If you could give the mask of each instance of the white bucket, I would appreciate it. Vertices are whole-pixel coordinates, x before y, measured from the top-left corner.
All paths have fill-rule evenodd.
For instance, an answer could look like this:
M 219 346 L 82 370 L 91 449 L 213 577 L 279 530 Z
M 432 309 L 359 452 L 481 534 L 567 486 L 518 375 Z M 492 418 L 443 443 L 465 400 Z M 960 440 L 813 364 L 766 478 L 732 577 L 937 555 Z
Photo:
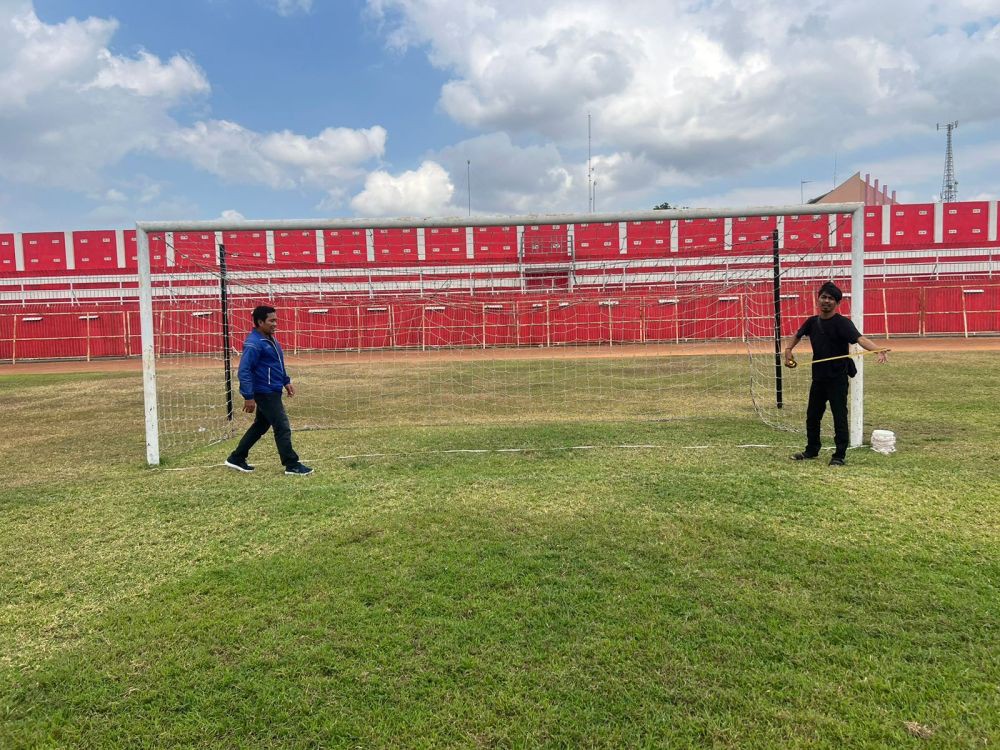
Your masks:
M 896 440 L 894 432 L 887 430 L 873 430 L 871 434 L 871 449 L 877 452 L 887 455 L 895 452 L 896 448 L 895 446 Z

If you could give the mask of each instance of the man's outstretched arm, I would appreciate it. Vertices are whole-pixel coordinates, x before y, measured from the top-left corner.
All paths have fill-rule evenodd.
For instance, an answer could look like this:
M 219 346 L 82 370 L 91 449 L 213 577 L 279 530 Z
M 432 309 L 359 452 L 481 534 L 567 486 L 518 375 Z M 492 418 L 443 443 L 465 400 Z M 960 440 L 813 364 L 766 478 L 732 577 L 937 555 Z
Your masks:
M 879 346 L 866 337 L 861 335 L 857 340 L 857 344 L 868 351 L 878 351 L 877 360 L 880 363 L 887 363 L 887 353 L 889 350 Z

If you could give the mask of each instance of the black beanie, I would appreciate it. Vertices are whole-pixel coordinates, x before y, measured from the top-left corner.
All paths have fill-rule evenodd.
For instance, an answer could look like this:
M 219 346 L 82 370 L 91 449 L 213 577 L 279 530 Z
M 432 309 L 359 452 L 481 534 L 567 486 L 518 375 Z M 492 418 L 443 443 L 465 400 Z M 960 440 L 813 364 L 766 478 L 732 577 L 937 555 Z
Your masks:
M 832 282 L 828 281 L 823 284 L 819 289 L 817 293 L 817 296 L 825 293 L 832 297 L 839 303 L 843 297 L 842 291 Z

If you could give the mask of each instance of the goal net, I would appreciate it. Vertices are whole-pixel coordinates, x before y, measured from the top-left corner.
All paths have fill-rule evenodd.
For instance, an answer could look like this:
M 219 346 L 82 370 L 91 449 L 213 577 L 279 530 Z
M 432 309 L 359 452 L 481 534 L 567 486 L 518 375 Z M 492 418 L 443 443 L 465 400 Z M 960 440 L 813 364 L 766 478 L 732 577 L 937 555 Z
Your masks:
M 255 306 L 266 304 L 278 310 L 277 334 L 298 393 L 287 404 L 294 429 L 429 425 L 733 419 L 741 416 L 784 429 L 802 430 L 809 368 L 783 369 L 778 353 L 782 343 L 814 309 L 816 282 L 833 279 L 849 292 L 844 311 L 860 326 L 863 301 L 863 213 L 858 203 L 802 207 L 427 220 L 142 223 L 137 226 L 148 462 L 241 434 L 247 427 L 236 369 Z M 852 381 L 852 443 L 861 444 L 862 375 Z

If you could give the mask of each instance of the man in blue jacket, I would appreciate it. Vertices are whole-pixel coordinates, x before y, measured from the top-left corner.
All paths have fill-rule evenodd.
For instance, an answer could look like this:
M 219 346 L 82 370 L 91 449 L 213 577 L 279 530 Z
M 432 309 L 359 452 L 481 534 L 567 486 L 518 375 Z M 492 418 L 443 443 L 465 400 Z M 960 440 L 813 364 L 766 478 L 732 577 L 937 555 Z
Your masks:
M 269 305 L 256 306 L 252 313 L 254 328 L 244 341 L 238 373 L 240 393 L 245 400 L 243 411 L 257 416 L 224 464 L 241 472 L 252 472 L 255 468 L 247 462 L 249 451 L 268 430 L 273 427 L 275 440 L 281 461 L 287 475 L 307 475 L 313 473 L 312 469 L 302 464 L 292 446 L 290 424 L 282 402 L 282 389 L 286 390 L 289 397 L 294 397 L 295 389 L 285 369 L 283 352 L 274 335 L 278 322 L 276 310 Z

